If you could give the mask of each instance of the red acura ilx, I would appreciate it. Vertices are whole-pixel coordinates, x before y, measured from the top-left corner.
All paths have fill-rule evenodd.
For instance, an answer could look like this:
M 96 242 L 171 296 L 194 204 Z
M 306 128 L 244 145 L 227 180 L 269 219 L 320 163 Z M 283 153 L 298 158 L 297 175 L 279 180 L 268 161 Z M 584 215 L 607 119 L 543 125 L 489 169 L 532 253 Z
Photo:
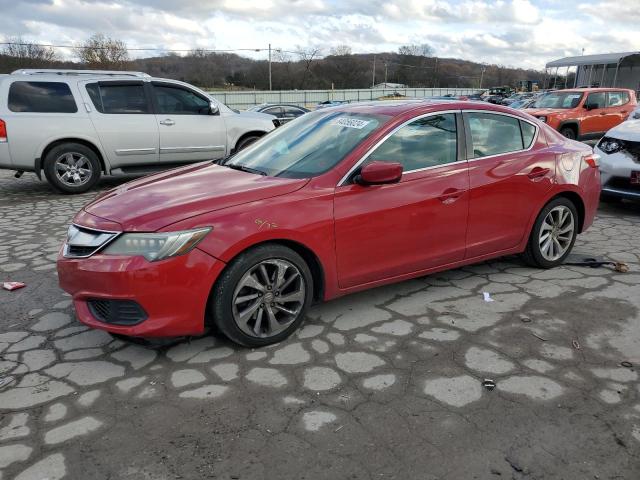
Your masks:
M 279 342 L 298 328 L 310 303 L 361 290 L 509 254 L 522 253 L 528 263 L 545 269 L 561 264 L 572 248 L 577 234 L 591 226 L 599 199 L 600 183 L 597 159 L 590 147 L 567 139 L 527 114 L 495 105 L 467 102 L 404 101 L 346 105 L 306 114 L 218 164 L 200 163 L 136 180 L 109 191 L 82 209 L 74 219 L 58 259 L 59 284 L 72 295 L 80 322 L 118 334 L 144 337 L 198 335 L 213 323 L 232 340 L 248 347 Z

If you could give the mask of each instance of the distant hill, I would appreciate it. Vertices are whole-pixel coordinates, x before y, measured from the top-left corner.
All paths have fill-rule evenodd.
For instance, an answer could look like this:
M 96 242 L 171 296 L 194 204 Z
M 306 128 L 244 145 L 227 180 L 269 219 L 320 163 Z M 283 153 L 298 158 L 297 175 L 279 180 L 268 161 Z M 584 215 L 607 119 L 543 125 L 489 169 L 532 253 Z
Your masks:
M 478 87 L 482 76 L 482 86 L 514 85 L 520 80 L 543 81 L 544 73 L 540 71 L 509 68 L 496 65 L 486 65 L 458 59 L 415 56 L 389 52 L 375 54 L 375 83 L 387 82 L 405 84 L 411 87 Z M 268 62 L 264 60 L 255 60 L 230 53 L 206 53 L 197 52 L 186 56 L 170 55 L 137 59 L 127 62 L 126 69 L 143 71 L 155 76 L 181 80 L 204 88 L 227 89 L 268 89 Z M 320 89 L 369 88 L 374 80 L 373 74 L 374 54 L 331 55 L 318 59 L 309 60 L 310 53 L 302 55 L 292 55 L 288 58 L 280 58 L 272 63 L 272 81 L 274 90 L 301 89 Z M 7 73 L 20 68 L 83 68 L 83 64 L 70 61 L 59 62 L 35 62 L 0 54 L 0 73 Z

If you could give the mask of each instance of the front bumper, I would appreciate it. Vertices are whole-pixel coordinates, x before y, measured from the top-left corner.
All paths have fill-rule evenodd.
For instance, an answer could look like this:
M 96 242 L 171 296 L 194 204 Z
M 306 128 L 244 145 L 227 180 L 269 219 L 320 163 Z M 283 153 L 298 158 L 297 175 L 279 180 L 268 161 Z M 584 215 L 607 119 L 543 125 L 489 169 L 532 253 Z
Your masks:
M 630 181 L 631 171 L 640 171 L 640 159 L 636 159 L 628 152 L 622 151 L 611 154 L 606 153 L 597 147 L 593 149 L 600 157 L 600 166 L 602 189 L 602 195 L 613 197 L 632 199 L 640 199 L 640 185 L 631 185 Z
M 60 250 L 57 263 L 59 282 L 61 287 L 72 296 L 78 319 L 86 325 L 118 334 L 143 337 L 170 337 L 203 334 L 205 327 L 205 318 L 208 300 L 213 284 L 226 264 L 196 248 L 185 255 L 156 262 L 150 262 L 140 256 L 131 257 L 96 254 L 88 258 L 65 258 Z M 88 300 L 131 300 L 138 303 L 146 314 L 146 319 L 134 325 L 119 325 L 102 321 L 89 309 Z

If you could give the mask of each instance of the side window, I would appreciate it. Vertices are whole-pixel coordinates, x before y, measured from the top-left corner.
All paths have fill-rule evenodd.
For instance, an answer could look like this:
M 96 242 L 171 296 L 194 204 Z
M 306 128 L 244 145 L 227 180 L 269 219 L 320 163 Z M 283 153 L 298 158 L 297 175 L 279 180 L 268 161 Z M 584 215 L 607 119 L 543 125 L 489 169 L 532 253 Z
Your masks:
M 520 123 L 524 148 L 527 149 L 530 147 L 534 139 L 536 127 L 529 123 L 521 120 Z
M 621 106 L 629 102 L 630 100 L 628 92 L 623 92 L 609 92 L 607 99 L 607 107 L 614 107 Z
M 302 115 L 304 112 L 296 108 L 292 107 L 283 107 L 284 113 L 284 117 L 287 118 L 296 118 Z
M 9 89 L 8 104 L 9 109 L 13 112 L 61 113 L 75 113 L 78 111 L 76 103 L 68 84 L 60 82 L 33 82 L 17 81 L 12 83 Z
M 262 113 L 273 115 L 277 117 L 281 117 L 282 115 L 282 111 L 281 107 L 270 107 L 272 108 L 268 108 L 262 111 Z
M 146 114 L 151 112 L 145 93 L 143 84 L 129 84 L 101 82 L 86 85 L 87 91 L 96 110 L 101 113 L 110 114 Z
M 603 92 L 599 92 L 595 93 L 590 93 L 587 98 L 585 105 L 592 105 L 592 108 L 605 108 L 605 100 L 606 94 Z
M 209 115 L 210 102 L 190 90 L 179 87 L 168 86 L 164 85 L 154 85 L 153 89 L 158 105 L 158 113 L 163 114 L 190 115 Z
M 472 113 L 466 113 L 472 140 L 473 154 L 472 158 L 478 158 L 506 153 L 524 149 L 523 138 L 521 132 L 520 121 L 516 118 L 498 114 Z
M 433 166 L 443 165 L 457 161 L 457 135 L 455 114 L 440 114 L 419 119 L 401 128 L 385 141 L 369 156 L 368 161 L 389 161 L 400 162 L 403 166 L 405 172 Z

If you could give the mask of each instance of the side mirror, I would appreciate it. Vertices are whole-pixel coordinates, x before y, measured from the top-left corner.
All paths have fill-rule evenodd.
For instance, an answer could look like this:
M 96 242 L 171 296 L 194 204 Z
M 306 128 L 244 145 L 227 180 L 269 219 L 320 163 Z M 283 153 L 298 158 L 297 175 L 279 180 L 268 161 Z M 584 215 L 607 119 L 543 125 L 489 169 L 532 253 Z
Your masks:
M 209 105 L 209 114 L 212 115 L 218 115 L 220 112 L 218 106 L 213 102 L 212 101 Z
M 594 109 L 598 108 L 597 105 L 598 104 L 589 103 L 585 103 L 584 108 L 588 111 L 594 110 Z
M 362 167 L 360 174 L 355 178 L 355 182 L 361 185 L 377 185 L 397 183 L 401 180 L 403 171 L 403 165 L 397 162 L 374 161 Z

